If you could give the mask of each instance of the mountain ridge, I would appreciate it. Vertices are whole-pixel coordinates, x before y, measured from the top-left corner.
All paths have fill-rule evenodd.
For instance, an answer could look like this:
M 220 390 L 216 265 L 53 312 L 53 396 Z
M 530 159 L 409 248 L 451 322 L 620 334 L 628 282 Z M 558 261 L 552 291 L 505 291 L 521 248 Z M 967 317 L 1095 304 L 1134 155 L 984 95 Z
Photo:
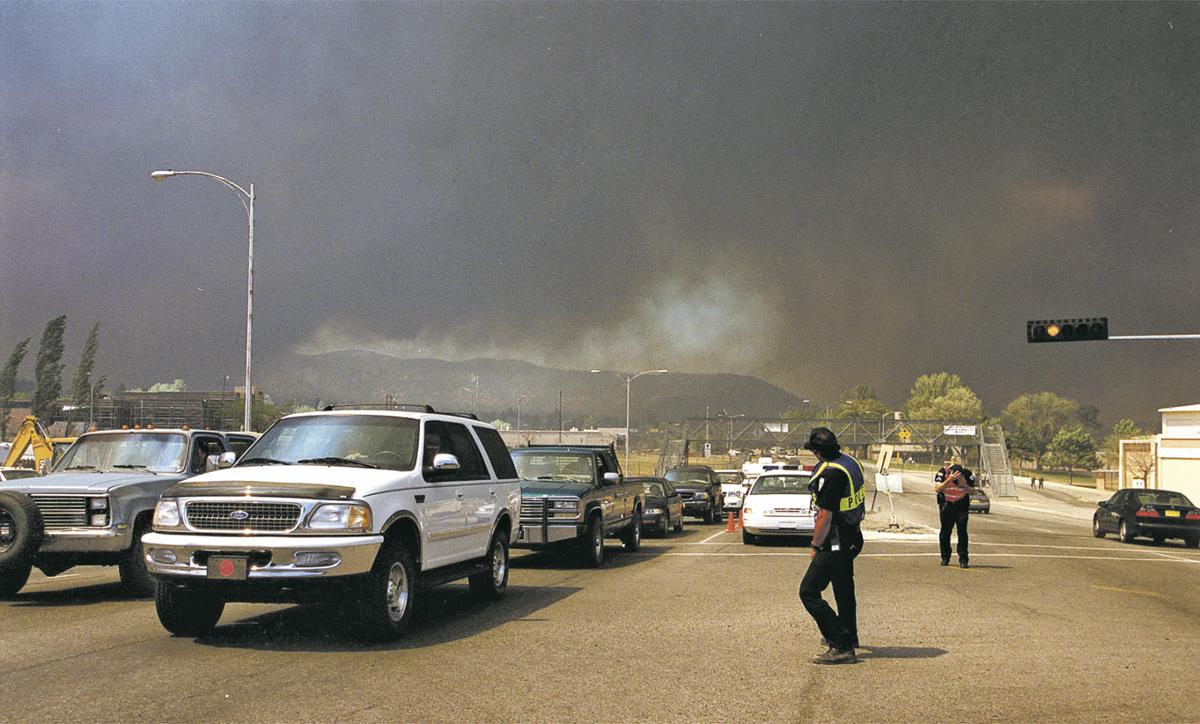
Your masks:
M 257 384 L 279 402 L 314 405 L 336 402 L 383 402 L 387 397 L 402 402 L 430 404 L 438 409 L 470 411 L 476 408 L 481 418 L 513 419 L 522 393 L 521 411 L 525 427 L 557 421 L 559 390 L 562 394 L 564 426 L 623 425 L 625 413 L 625 384 L 615 373 L 549 368 L 522 360 L 482 358 L 458 361 L 429 358 L 405 358 L 359 349 L 311 354 L 291 353 L 259 372 Z M 649 425 L 691 417 L 723 414 L 772 417 L 802 403 L 798 395 L 753 376 L 724 373 L 672 373 L 643 376 L 631 384 L 631 415 Z

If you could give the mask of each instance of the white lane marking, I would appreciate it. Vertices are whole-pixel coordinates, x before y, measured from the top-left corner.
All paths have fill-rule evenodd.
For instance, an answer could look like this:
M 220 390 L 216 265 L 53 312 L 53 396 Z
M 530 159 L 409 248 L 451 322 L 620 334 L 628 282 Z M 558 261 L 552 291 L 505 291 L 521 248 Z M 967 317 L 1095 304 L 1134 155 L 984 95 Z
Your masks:
M 1149 552 L 1159 556 L 1173 560 L 1184 561 L 1189 563 L 1200 564 L 1200 560 L 1178 556 L 1171 554 L 1155 551 L 1149 551 Z
M 1125 561 L 1139 561 L 1151 563 L 1166 563 L 1170 562 L 1196 564 L 1200 561 L 1172 557 L 1166 558 L 1109 556 L 1063 555 L 1053 554 L 1000 553 L 972 554 L 972 559 L 979 558 L 1034 558 L 1076 560 Z M 807 557 L 809 553 L 765 552 L 715 552 L 628 553 L 624 555 L 649 556 L 703 557 L 710 556 L 737 557 Z M 935 557 L 941 554 L 935 552 L 925 553 L 862 553 L 857 558 L 893 558 L 916 557 Z
M 725 534 L 727 531 L 723 530 L 701 541 L 698 545 L 702 545 L 706 544 L 710 541 Z

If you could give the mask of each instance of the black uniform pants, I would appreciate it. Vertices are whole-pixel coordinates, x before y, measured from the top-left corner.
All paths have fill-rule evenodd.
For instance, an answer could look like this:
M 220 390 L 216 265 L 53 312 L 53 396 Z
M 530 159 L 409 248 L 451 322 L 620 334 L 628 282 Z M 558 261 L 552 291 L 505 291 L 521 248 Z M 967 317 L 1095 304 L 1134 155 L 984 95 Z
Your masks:
M 941 558 L 944 562 L 951 558 L 951 545 L 950 541 L 952 529 L 957 528 L 957 552 L 959 559 L 964 561 L 968 559 L 968 531 L 969 507 L 964 505 L 946 505 L 940 511 L 940 533 L 939 537 Z
M 813 557 L 800 585 L 799 596 L 805 608 L 815 621 L 825 640 L 838 649 L 850 649 L 857 634 L 856 601 L 853 574 L 853 558 L 858 553 L 857 549 L 850 551 L 817 551 Z M 837 609 L 836 613 L 822 597 L 823 590 L 832 583 Z

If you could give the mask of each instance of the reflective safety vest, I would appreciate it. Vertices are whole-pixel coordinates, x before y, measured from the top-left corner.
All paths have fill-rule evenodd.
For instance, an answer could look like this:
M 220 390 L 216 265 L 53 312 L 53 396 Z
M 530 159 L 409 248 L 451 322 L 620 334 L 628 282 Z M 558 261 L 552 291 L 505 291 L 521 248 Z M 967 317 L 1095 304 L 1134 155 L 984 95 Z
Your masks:
M 812 473 L 812 478 L 818 478 L 822 472 L 828 468 L 833 468 L 841 471 L 846 475 L 850 482 L 849 488 L 839 502 L 839 511 L 845 524 L 857 525 L 865 518 L 865 488 L 863 471 L 858 461 L 845 453 L 841 453 L 837 458 L 831 461 L 821 461 Z

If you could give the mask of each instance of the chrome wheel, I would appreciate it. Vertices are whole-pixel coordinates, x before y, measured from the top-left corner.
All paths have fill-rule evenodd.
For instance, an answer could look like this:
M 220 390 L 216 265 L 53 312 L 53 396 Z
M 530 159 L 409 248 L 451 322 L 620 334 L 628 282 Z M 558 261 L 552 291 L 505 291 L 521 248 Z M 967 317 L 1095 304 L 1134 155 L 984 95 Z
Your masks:
M 408 607 L 410 594 L 408 577 L 401 563 L 397 561 L 393 563 L 389 571 L 386 593 L 388 616 L 395 622 L 401 622 Z
M 0 553 L 5 553 L 14 545 L 18 534 L 18 529 L 15 521 L 10 513 L 6 510 L 0 508 Z
M 498 540 L 494 542 L 492 553 L 492 573 L 494 585 L 498 588 L 504 587 L 506 581 L 508 561 L 506 550 L 501 542 Z
M 601 525 L 592 526 L 592 550 L 595 557 L 598 558 L 602 555 L 603 549 L 603 534 Z

